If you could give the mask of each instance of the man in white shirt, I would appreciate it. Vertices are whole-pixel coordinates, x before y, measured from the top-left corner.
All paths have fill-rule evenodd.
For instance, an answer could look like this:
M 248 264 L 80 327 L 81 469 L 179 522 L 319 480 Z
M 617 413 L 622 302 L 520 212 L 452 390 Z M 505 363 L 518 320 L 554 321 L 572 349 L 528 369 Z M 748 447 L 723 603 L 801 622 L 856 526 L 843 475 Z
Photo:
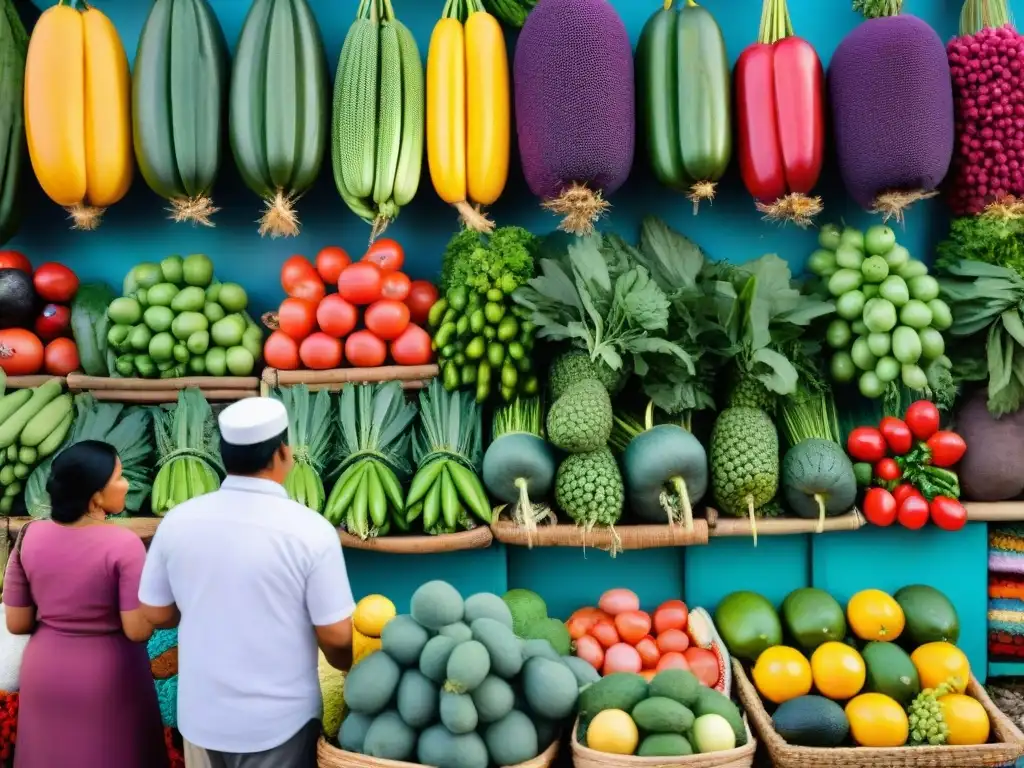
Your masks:
M 287 413 L 279 400 L 253 397 L 231 404 L 219 417 L 222 459 L 228 474 L 220 490 L 178 505 L 165 517 L 153 539 L 141 580 L 140 599 L 145 616 L 159 627 L 179 626 L 178 726 L 186 742 L 186 763 L 192 768 L 315 768 L 321 701 L 317 667 L 319 645 L 332 666 L 346 670 L 351 664 L 351 615 L 355 608 L 337 532 L 321 515 L 288 499 L 282 484 L 293 462 L 287 438 Z

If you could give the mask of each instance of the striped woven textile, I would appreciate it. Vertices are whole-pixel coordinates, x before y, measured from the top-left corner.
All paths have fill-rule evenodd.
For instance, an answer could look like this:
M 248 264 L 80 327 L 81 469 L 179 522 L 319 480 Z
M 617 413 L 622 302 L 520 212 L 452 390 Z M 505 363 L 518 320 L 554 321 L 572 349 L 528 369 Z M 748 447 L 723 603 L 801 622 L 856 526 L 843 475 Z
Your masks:
M 989 573 L 1012 574 L 1024 574 L 1024 525 L 1015 524 L 990 527 L 989 540 Z
M 1024 525 L 1010 524 L 990 527 L 989 540 L 989 572 L 988 595 L 989 655 L 996 659 L 1024 659 Z

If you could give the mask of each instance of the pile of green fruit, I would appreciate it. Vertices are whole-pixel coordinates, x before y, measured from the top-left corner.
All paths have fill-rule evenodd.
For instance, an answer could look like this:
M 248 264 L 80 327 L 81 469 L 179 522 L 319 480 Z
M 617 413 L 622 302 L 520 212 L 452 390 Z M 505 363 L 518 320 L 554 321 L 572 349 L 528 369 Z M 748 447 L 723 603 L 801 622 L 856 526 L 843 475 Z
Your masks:
M 348 712 L 341 724 L 337 740 L 343 750 L 380 759 L 465 768 L 518 765 L 542 754 L 557 738 L 576 710 L 579 688 L 597 682 L 597 672 L 585 661 L 572 656 L 560 656 L 546 639 L 522 641 L 514 632 L 512 612 L 500 596 L 483 592 L 463 599 L 455 588 L 443 581 L 431 581 L 418 588 L 412 597 L 410 614 L 393 617 L 382 629 L 381 649 L 362 659 L 346 676 L 344 698 Z
M 849 227 L 842 229 L 834 225 L 825 225 L 819 233 L 819 248 L 808 258 L 808 269 L 826 282 L 828 292 L 835 298 L 837 316 L 828 326 L 825 339 L 834 351 L 831 360 L 831 375 L 838 382 L 850 382 L 857 376 L 860 393 L 869 398 L 880 398 L 890 384 L 900 380 L 910 390 L 925 390 L 930 386 L 926 368 L 935 363 L 950 367 L 942 332 L 953 324 L 949 306 L 939 298 L 939 284 L 922 261 L 912 258 L 906 248 L 898 244 L 893 230 L 883 225 L 872 226 L 865 232 Z
M 212 261 L 206 255 L 196 254 L 185 257 L 171 256 L 158 263 L 142 263 L 133 268 L 124 281 L 123 295 L 110 303 L 107 313 L 112 324 L 106 340 L 116 355 L 115 372 L 120 377 L 169 378 L 191 375 L 228 376 L 247 376 L 252 374 L 262 351 L 263 334 L 260 328 L 246 312 L 249 297 L 239 284 L 215 281 Z
M 464 285 L 451 287 L 431 309 L 428 319 L 433 349 L 437 352 L 441 378 L 447 391 L 475 386 L 477 403 L 485 401 L 497 390 L 506 403 L 520 395 L 535 395 L 538 391 L 538 380 L 532 371 L 532 353 L 535 333 L 529 310 L 512 303 L 511 293 L 498 286 L 473 290 Z M 517 287 L 512 282 L 504 287 Z

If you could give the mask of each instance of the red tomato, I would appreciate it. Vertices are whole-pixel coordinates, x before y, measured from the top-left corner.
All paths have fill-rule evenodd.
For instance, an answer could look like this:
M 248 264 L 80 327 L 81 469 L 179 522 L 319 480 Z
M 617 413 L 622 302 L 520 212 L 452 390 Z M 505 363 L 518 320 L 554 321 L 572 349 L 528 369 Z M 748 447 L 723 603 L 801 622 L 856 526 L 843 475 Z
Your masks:
M 356 305 L 368 305 L 379 299 L 380 295 L 383 275 L 379 267 L 372 263 L 364 262 L 355 262 L 343 270 L 338 282 L 338 294 L 343 298 Z
M 640 607 L 638 596 L 633 592 L 627 589 L 620 588 L 608 590 L 602 595 L 599 601 L 599 608 L 610 616 L 629 611 L 638 611 Z
M 345 343 L 345 357 L 353 367 L 376 367 L 381 365 L 385 362 L 387 354 L 387 347 L 385 343 L 371 332 L 367 330 L 360 330 L 349 335 Z
M 0 269 L 8 268 L 17 269 L 32 275 L 32 270 L 31 264 L 28 258 L 19 252 L 11 250 L 0 251 Z
M 436 287 L 428 281 L 418 280 L 411 283 L 409 293 L 405 300 L 410 309 L 412 321 L 421 326 L 426 326 L 430 309 L 439 300 L 439 293 Z
M 589 634 L 596 639 L 604 648 L 608 648 L 620 642 L 620 638 L 612 620 L 598 620 L 590 630 Z
M 894 458 L 884 458 L 877 462 L 874 468 L 874 476 L 879 479 L 888 482 L 899 480 L 902 476 L 902 470 Z
M 51 303 L 46 305 L 41 313 L 37 318 L 34 325 L 36 333 L 42 341 L 49 341 L 67 333 L 70 327 L 71 313 L 69 307 Z
M 290 297 L 283 300 L 279 307 L 277 315 L 278 329 L 297 341 L 301 341 L 307 337 L 316 330 L 316 319 L 317 305 L 311 301 L 303 299 Z
M 280 275 L 282 288 L 287 294 L 291 295 L 291 287 L 296 283 L 308 279 L 312 276 L 317 276 L 316 270 L 313 264 L 303 256 L 299 255 L 293 255 L 286 260 L 282 266 Z
M 682 652 L 673 652 L 663 653 L 656 667 L 656 671 L 659 672 L 669 669 L 676 669 L 689 670 L 689 664 Z
M 661 653 L 654 638 L 650 636 L 646 636 L 636 643 L 635 647 L 641 658 L 644 669 L 654 669 L 661 657 Z
M 597 621 L 597 618 L 589 615 L 585 616 L 575 615 L 565 622 L 571 638 L 575 641 L 586 635 Z
M 390 354 L 395 363 L 399 365 L 424 365 L 430 363 L 433 358 L 430 335 L 416 324 L 410 323 L 400 336 L 390 344 Z
M 650 616 L 642 611 L 626 611 L 615 616 L 614 621 L 617 631 L 624 642 L 634 645 L 649 634 L 652 624 Z
M 68 338 L 57 338 L 49 343 L 44 349 L 44 370 L 49 374 L 55 376 L 65 376 L 79 369 L 80 362 L 77 347 L 74 341 Z
M 0 368 L 9 376 L 34 375 L 43 368 L 44 350 L 42 343 L 33 332 L 22 329 L 13 328 L 0 330 Z
M 884 438 L 879 430 L 871 427 L 858 427 L 852 431 L 848 437 L 847 446 L 848 453 L 858 461 L 874 463 L 885 457 L 887 450 L 887 445 Z
M 42 299 L 49 302 L 64 303 L 70 302 L 74 298 L 79 286 L 79 281 L 75 273 L 63 264 L 48 262 L 40 266 L 34 273 L 33 282 L 36 292 Z
M 281 370 L 297 370 L 300 366 L 299 348 L 297 343 L 293 338 L 278 329 L 271 333 L 264 344 L 263 357 L 268 366 Z
M 871 523 L 878 526 L 889 526 L 896 520 L 898 504 L 893 495 L 886 489 L 879 487 L 871 487 L 865 494 L 863 507 L 865 518 Z
M 918 440 L 927 440 L 939 430 L 940 416 L 939 412 L 935 404 L 927 400 L 919 400 L 909 406 L 905 415 L 905 420 L 910 430 Z
M 643 667 L 641 657 L 635 648 L 625 643 L 618 643 L 608 648 L 605 654 L 605 659 L 601 674 L 606 675 L 620 672 L 637 674 Z
M 929 516 L 929 505 L 926 499 L 921 496 L 917 496 L 911 495 L 906 498 L 900 506 L 898 512 L 897 517 L 900 524 L 904 527 L 913 530 L 917 530 L 923 527 L 928 522 Z
M 326 288 L 318 274 L 314 271 L 306 278 L 295 281 L 287 292 L 290 297 L 299 298 L 316 304 L 323 299 L 326 294 Z
M 381 293 L 382 298 L 402 301 L 406 300 L 411 289 L 411 282 L 407 275 L 401 272 L 386 272 L 382 278 Z
M 334 285 L 338 282 L 341 272 L 351 263 L 351 259 L 345 250 L 337 246 L 327 246 L 320 250 L 315 260 L 315 269 L 324 283 Z
M 931 453 L 931 464 L 940 467 L 951 467 L 961 460 L 967 449 L 964 439 L 957 433 L 950 431 L 937 431 L 927 439 L 927 445 Z
M 905 499 L 909 496 L 914 495 L 920 496 L 922 494 L 910 483 L 902 483 L 896 487 L 892 493 L 892 495 L 895 500 L 897 507 L 902 504 Z
M 655 612 L 653 618 L 653 623 L 655 634 L 659 634 L 669 629 L 685 630 L 688 623 L 688 608 L 682 600 L 670 600 L 661 604 Z
M 956 531 L 962 529 L 967 521 L 967 513 L 963 505 L 956 500 L 948 497 L 938 496 L 932 500 L 930 507 L 931 519 L 939 528 L 949 531 Z
M 909 452 L 913 443 L 913 436 L 907 424 L 901 419 L 886 416 L 880 421 L 879 429 L 892 453 L 896 455 L 903 455 Z
M 690 647 L 683 654 L 691 671 L 703 685 L 712 688 L 719 682 L 720 676 L 719 660 L 715 653 L 704 648 Z
M 410 313 L 408 307 L 400 301 L 385 299 L 380 299 L 369 306 L 364 313 L 364 321 L 367 329 L 379 338 L 385 341 L 391 341 L 397 339 L 408 327 L 410 320 Z
M 404 264 L 404 252 L 401 246 L 394 240 L 387 238 L 382 238 L 374 242 L 363 257 L 362 261 L 375 264 L 383 271 L 400 271 Z
M 675 629 L 670 629 L 658 634 L 656 639 L 658 647 L 662 654 L 673 652 L 677 652 L 681 653 L 689 647 L 690 643 L 688 635 L 683 631 Z
M 353 331 L 358 321 L 358 311 L 356 307 L 337 294 L 331 294 L 323 298 L 318 305 L 315 312 L 316 320 L 322 331 L 333 337 L 342 338 Z
M 303 340 L 299 348 L 299 356 L 302 363 L 306 368 L 314 370 L 326 370 L 341 367 L 343 349 L 342 344 L 339 340 L 322 332 L 315 332 Z
M 598 671 L 602 669 L 604 662 L 605 653 L 604 648 L 595 638 L 588 635 L 585 635 L 576 641 L 576 656 L 588 662 Z

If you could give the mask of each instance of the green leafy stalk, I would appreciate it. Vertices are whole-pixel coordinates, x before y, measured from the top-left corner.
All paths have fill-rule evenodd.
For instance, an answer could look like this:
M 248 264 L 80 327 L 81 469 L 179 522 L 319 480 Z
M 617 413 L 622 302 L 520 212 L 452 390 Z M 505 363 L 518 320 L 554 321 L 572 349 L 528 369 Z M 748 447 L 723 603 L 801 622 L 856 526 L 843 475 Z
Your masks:
M 400 477 L 409 475 L 411 471 L 408 458 L 410 439 L 409 432 L 416 415 L 416 409 L 405 397 L 404 391 L 399 382 L 345 386 L 338 398 L 338 445 L 336 475 L 354 462 L 369 457 L 385 462 Z
M 810 388 L 801 379 L 794 394 L 783 399 L 780 410 L 782 431 L 789 445 L 794 446 L 807 439 L 817 438 L 842 443 L 837 411 L 832 393 L 827 390 L 821 391 Z
M 866 19 L 870 19 L 896 16 L 901 12 L 903 0 L 853 0 L 853 10 L 861 13 Z
M 959 29 L 959 36 L 966 36 L 976 34 L 986 28 L 995 28 L 1007 25 L 1011 22 L 1008 6 L 1006 0 L 965 0 L 960 16 Z
M 468 467 L 479 473 L 483 455 L 482 448 L 482 433 L 480 407 L 468 392 L 461 391 L 447 392 L 438 379 L 433 379 L 425 390 L 421 391 L 419 398 L 420 424 L 413 437 L 412 448 L 413 460 L 419 468 L 439 455 L 445 455 L 461 461 Z
M 536 397 L 530 398 L 517 398 L 508 404 L 497 408 L 494 414 L 492 424 L 492 441 L 506 434 L 523 433 L 543 437 L 543 423 L 540 399 Z
M 771 45 L 794 34 L 794 30 L 791 21 L 786 0 L 764 0 L 758 38 L 759 43 Z
M 153 484 L 152 508 L 155 515 L 162 516 L 176 505 L 217 489 L 224 471 L 219 454 L 219 440 L 210 406 L 199 389 L 190 388 L 180 392 L 176 403 L 154 411 L 154 431 L 159 470 Z

